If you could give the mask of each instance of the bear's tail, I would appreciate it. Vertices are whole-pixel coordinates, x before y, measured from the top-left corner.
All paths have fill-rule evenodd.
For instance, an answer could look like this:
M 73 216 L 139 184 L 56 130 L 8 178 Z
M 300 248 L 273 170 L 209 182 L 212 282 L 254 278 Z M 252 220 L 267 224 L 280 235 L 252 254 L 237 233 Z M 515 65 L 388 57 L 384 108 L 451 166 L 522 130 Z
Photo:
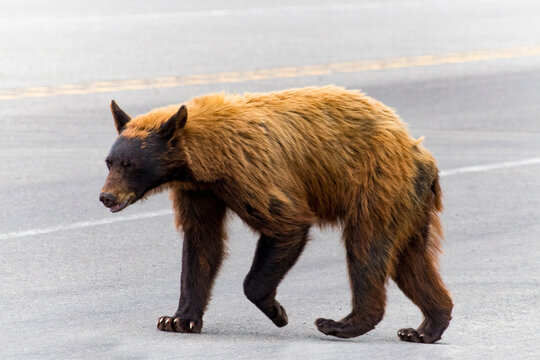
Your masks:
M 441 222 L 439 216 L 443 209 L 442 198 L 442 192 L 439 180 L 438 168 L 435 168 L 436 174 L 431 186 L 431 194 L 428 205 L 428 219 L 425 239 L 428 251 L 431 255 L 433 259 L 437 259 L 439 253 L 441 253 L 441 244 L 444 238 Z

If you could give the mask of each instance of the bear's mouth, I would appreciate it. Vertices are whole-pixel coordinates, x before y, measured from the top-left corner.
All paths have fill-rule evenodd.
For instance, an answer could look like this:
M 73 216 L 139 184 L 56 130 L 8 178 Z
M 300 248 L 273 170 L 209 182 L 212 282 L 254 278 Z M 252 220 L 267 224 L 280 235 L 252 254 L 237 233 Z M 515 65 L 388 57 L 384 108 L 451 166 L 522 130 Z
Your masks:
M 130 202 L 129 199 L 122 203 L 115 205 L 110 208 L 110 211 L 114 213 L 118 212 L 122 210 L 128 206 Z

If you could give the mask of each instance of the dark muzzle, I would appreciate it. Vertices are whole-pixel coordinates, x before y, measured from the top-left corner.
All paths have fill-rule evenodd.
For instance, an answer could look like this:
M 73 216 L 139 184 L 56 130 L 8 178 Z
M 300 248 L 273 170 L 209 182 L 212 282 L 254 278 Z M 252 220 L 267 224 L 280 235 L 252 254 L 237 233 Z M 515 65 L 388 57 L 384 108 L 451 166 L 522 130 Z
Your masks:
M 109 208 L 113 207 L 116 203 L 116 199 L 114 195 L 110 193 L 106 192 L 102 192 L 104 193 L 101 193 L 99 199 L 105 206 Z

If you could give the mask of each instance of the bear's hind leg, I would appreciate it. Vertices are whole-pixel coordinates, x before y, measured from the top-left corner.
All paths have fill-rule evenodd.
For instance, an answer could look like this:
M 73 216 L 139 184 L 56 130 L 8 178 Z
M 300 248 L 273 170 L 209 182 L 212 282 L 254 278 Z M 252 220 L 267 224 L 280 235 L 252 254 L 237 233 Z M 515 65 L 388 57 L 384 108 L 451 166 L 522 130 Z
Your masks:
M 388 248 L 392 243 L 387 237 L 383 236 L 368 241 L 355 226 L 346 226 L 343 233 L 345 245 L 350 284 L 352 292 L 352 312 L 340 321 L 320 318 L 315 321 L 318 330 L 327 335 L 331 335 L 342 338 L 349 338 L 359 336 L 373 329 L 380 321 L 384 314 L 386 296 L 385 283 L 388 276 L 389 252 Z
M 435 249 L 429 249 L 436 246 L 428 242 L 437 240 L 431 237 L 426 244 L 426 236 L 434 236 L 425 231 L 424 235 L 418 234 L 412 238 L 410 243 L 398 258 L 393 279 L 409 299 L 420 308 L 424 316 L 424 321 L 417 329 L 409 328 L 398 330 L 398 337 L 404 341 L 413 342 L 432 343 L 440 339 L 450 322 L 453 304 L 448 292 L 443 283 L 436 266 Z
M 275 299 L 277 287 L 290 268 L 295 264 L 306 244 L 309 227 L 306 227 L 297 234 L 282 238 L 275 238 L 264 235 L 261 236 L 258 242 L 256 251 L 252 266 L 244 281 L 244 291 L 247 298 L 259 308 L 276 326 L 281 327 L 287 325 L 288 321 L 287 315 L 285 310 Z

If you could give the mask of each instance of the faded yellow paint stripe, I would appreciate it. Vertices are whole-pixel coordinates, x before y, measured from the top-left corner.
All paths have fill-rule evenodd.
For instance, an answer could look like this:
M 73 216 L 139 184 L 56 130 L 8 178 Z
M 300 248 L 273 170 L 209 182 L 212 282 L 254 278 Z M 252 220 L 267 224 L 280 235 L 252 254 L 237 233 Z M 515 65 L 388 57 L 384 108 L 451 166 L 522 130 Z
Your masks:
M 93 82 L 94 83 L 69 84 L 54 86 L 45 86 L 15 89 L 0 92 L 0 100 L 11 100 L 16 99 L 45 97 L 62 95 L 85 94 L 163 88 L 207 84 L 214 84 L 261 80 L 299 77 L 379 70 L 441 65 L 502 59 L 516 58 L 540 55 L 540 46 L 529 46 L 495 50 L 466 51 L 437 55 L 430 55 L 350 62 L 276 68 L 218 73 L 126 80 Z

